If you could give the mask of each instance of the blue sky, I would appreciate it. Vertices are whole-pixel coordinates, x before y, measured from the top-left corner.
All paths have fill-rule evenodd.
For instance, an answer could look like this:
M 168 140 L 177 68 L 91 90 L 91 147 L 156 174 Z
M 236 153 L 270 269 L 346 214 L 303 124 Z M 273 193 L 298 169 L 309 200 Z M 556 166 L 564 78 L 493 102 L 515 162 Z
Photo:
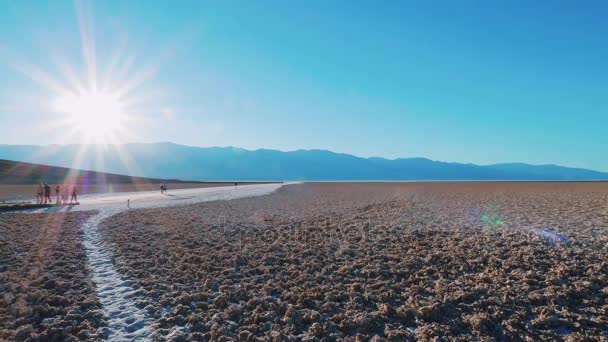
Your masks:
M 50 104 L 56 96 L 43 79 L 47 76 L 68 84 L 67 68 L 78 78 L 87 79 L 80 32 L 95 42 L 96 75 L 120 82 L 138 81 L 125 98 L 135 104 L 122 141 L 166 141 L 197 146 L 232 146 L 286 150 L 320 148 L 363 156 L 404 157 L 422 156 L 438 160 L 485 164 L 503 162 L 550 163 L 608 171 L 608 31 L 606 2 L 452 1 L 329 1 L 106 1 L 75 3 L 68 1 L 5 1 L 0 12 L 0 144 L 42 144 L 79 142 L 79 138 L 60 125 L 61 113 L 52 112 Z

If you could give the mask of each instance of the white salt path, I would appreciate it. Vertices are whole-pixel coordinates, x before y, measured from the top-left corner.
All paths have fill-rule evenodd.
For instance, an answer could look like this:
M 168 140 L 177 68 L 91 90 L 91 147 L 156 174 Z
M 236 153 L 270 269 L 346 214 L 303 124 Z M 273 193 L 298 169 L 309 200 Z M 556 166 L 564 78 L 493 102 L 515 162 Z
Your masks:
M 84 237 L 84 244 L 89 266 L 92 271 L 92 279 L 96 286 L 96 292 L 106 318 L 108 322 L 108 327 L 103 328 L 109 339 L 118 341 L 123 340 L 147 340 L 151 339 L 149 325 L 146 319 L 145 312 L 137 307 L 134 300 L 137 294 L 128 282 L 113 268 L 111 251 L 105 248 L 97 228 L 102 220 L 119 212 L 118 210 L 104 210 L 92 217 L 83 225 Z
M 265 195 L 273 192 L 284 184 L 262 184 L 233 187 L 220 187 L 176 190 L 170 191 L 168 195 L 162 195 L 156 191 L 135 192 L 114 194 L 102 194 L 82 196 L 79 200 L 82 204 L 77 206 L 60 208 L 48 208 L 31 211 L 32 212 L 81 211 L 98 210 L 99 214 L 92 216 L 83 226 L 84 238 L 84 245 L 93 280 L 96 285 L 96 292 L 109 326 L 102 328 L 112 341 L 144 341 L 152 339 L 150 324 L 152 320 L 148 317 L 143 309 L 138 308 L 136 304 L 141 298 L 138 292 L 130 285 L 133 283 L 117 272 L 112 263 L 112 252 L 103 242 L 98 229 L 100 223 L 105 219 L 128 209 L 127 204 L 128 200 L 131 209 L 165 207 L 221 200 L 227 200 Z
M 270 184 L 240 185 L 236 188 L 233 186 L 169 190 L 167 195 L 161 195 L 159 191 L 148 191 L 85 195 L 79 196 L 80 205 L 75 206 L 55 207 L 45 208 L 32 210 L 28 212 L 86 211 L 95 210 L 114 209 L 127 210 L 127 201 L 130 201 L 130 205 L 131 209 L 145 208 L 155 208 L 189 204 L 219 200 L 227 200 L 239 198 L 260 196 L 271 193 L 283 185 L 284 183 L 279 184 Z

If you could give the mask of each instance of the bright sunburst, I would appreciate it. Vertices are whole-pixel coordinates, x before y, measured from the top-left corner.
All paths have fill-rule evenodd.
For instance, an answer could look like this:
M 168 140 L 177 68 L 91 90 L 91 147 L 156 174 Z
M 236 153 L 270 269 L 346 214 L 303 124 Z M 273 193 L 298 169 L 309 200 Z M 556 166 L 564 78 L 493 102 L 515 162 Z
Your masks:
M 103 150 L 114 150 L 131 175 L 143 173 L 122 144 L 131 140 L 139 140 L 143 126 L 157 124 L 159 120 L 168 121 L 175 115 L 172 110 L 161 108 L 172 108 L 164 104 L 166 88 L 158 89 L 151 84 L 156 77 L 161 62 L 165 61 L 170 54 L 140 54 L 148 59 L 144 65 L 131 48 L 127 34 L 121 31 L 103 44 L 103 49 L 97 49 L 93 24 L 93 3 L 88 0 L 75 0 L 74 5 L 80 36 L 80 42 L 68 39 L 59 39 L 53 34 L 42 41 L 55 42 L 48 46 L 49 65 L 45 69 L 14 53 L 7 62 L 13 68 L 37 84 L 42 92 L 34 91 L 14 96 L 15 104 L 7 106 L 13 111 L 44 113 L 47 119 L 31 122 L 43 134 L 47 134 L 61 143 L 78 144 L 79 149 L 72 162 L 72 168 L 90 167 L 88 163 L 92 157 L 98 169 L 104 169 Z M 0 44 L 0 57 L 9 50 Z M 77 51 L 82 54 L 82 61 Z
M 160 103 L 164 97 L 164 91 L 152 88 L 150 82 L 155 78 L 161 58 L 151 54 L 146 64 L 141 64 L 135 53 L 129 50 L 130 45 L 126 34 L 110 41 L 117 41 L 114 47 L 107 43 L 103 50 L 96 48 L 93 25 L 92 2 L 85 0 L 75 0 L 75 7 L 79 28 L 82 63 L 77 59 L 71 59 L 67 51 L 78 51 L 73 42 L 61 43 L 50 47 L 49 54 L 52 68 L 44 69 L 21 58 L 15 58 L 11 65 L 25 76 L 40 85 L 46 94 L 42 100 L 17 100 L 14 107 L 21 108 L 25 111 L 49 112 L 48 121 L 40 124 L 45 129 L 58 136 L 53 138 L 66 143 L 76 143 L 106 147 L 110 145 L 119 145 L 129 140 L 137 140 L 141 130 L 130 126 L 136 123 L 150 123 L 167 117 L 161 109 L 167 106 Z
M 121 130 L 127 118 L 127 114 L 125 111 L 125 105 L 117 95 L 106 92 L 86 92 L 77 94 L 71 93 L 67 93 L 59 96 L 53 104 L 54 110 L 63 113 L 67 116 L 65 121 L 72 127 L 73 131 L 80 133 L 87 142 L 105 143 L 113 140 Z

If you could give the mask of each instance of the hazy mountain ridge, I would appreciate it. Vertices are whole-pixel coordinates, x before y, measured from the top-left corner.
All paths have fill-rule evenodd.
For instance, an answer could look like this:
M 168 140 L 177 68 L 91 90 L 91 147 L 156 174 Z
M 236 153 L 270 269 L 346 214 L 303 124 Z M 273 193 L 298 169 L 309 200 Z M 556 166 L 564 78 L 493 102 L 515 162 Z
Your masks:
M 553 165 L 532 165 L 520 163 L 482 165 L 443 162 L 422 158 L 408 158 L 388 159 L 376 157 L 366 158 L 323 150 L 299 150 L 286 152 L 267 149 L 249 150 L 232 147 L 195 147 L 166 143 L 133 143 L 115 146 L 87 146 L 93 153 L 81 153 L 81 163 L 73 164 L 83 145 L 53 145 L 45 146 L 23 145 L 0 145 L 0 158 L 42 164 L 76 168 L 112 173 L 154 178 L 174 178 L 206 181 L 213 180 L 608 180 L 608 173 L 584 169 L 564 167 Z
M 144 184 L 148 183 L 155 184 L 163 182 L 171 182 L 176 183 L 181 181 L 172 179 L 168 180 L 137 177 L 117 174 L 92 171 L 61 167 L 20 162 L 0 159 L 0 184 L 37 184 L 41 182 L 46 182 L 52 184 L 64 183 L 77 184 L 83 183 L 92 184 L 104 184 L 108 183 L 115 184 Z

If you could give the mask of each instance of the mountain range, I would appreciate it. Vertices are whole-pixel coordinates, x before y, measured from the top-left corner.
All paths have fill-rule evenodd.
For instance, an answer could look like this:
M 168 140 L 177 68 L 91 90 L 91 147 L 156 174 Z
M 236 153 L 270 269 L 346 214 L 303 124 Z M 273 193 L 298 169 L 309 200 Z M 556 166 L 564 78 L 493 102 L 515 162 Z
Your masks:
M 233 147 L 194 147 L 168 143 L 131 143 L 118 145 L 0 145 L 0 159 L 74 168 L 141 177 L 170 179 L 184 179 L 201 181 L 254 180 L 467 180 L 608 180 L 608 173 L 578 168 L 573 168 L 554 165 L 533 165 L 521 163 L 482 165 L 443 162 L 422 158 L 408 158 L 388 159 L 375 157 L 365 158 L 323 150 L 310 150 L 282 151 L 266 149 L 250 150 Z
M 0 159 L 0 184 L 37 184 L 44 182 L 51 184 L 86 184 L 90 185 L 97 184 L 134 184 L 138 185 L 143 184 L 178 183 L 182 181 L 170 179 L 155 179 L 129 176 L 68 168 L 19 162 Z

